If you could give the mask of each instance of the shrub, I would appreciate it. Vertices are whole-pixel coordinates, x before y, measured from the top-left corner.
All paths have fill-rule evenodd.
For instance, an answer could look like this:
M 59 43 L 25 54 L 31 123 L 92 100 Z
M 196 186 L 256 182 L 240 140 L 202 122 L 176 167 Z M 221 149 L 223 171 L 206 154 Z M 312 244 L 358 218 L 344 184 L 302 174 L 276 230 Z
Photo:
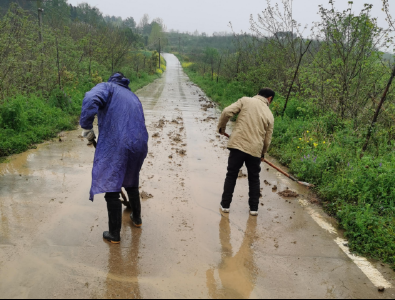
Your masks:
M 27 124 L 26 119 L 26 115 L 24 110 L 25 100 L 23 96 L 19 96 L 13 99 L 8 99 L 0 108 L 1 122 L 1 126 L 5 129 L 11 129 L 19 132 L 25 129 Z

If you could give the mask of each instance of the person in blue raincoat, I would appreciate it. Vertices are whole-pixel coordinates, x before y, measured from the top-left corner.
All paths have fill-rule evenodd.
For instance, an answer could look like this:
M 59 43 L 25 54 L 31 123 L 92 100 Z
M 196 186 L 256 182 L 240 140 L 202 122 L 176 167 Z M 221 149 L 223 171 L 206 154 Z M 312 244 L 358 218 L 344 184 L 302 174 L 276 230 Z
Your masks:
M 138 98 L 129 88 L 130 81 L 122 73 L 118 72 L 111 76 L 108 82 L 99 84 L 86 94 L 83 103 L 80 124 L 83 129 L 83 136 L 92 142 L 97 138 L 93 129 L 94 117 L 98 115 L 99 133 L 92 174 L 92 184 L 90 194 L 90 201 L 97 194 L 105 193 L 109 219 L 109 231 L 104 232 L 103 238 L 113 243 L 120 243 L 120 236 L 122 220 L 122 204 L 120 198 L 120 193 L 123 186 L 127 191 L 132 211 L 131 218 L 135 227 L 141 227 L 142 223 L 141 216 L 141 206 L 139 190 L 139 174 L 148 152 L 148 137 L 142 104 Z

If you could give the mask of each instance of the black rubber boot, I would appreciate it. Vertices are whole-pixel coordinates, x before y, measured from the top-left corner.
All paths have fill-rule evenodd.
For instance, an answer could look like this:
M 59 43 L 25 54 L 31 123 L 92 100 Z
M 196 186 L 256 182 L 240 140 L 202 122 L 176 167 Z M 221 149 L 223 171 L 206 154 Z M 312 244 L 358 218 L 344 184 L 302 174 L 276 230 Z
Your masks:
M 106 196 L 107 205 L 109 221 L 109 231 L 105 231 L 103 234 L 103 238 L 114 244 L 119 244 L 121 240 L 120 234 L 122 225 L 122 204 L 119 198 L 119 193 L 115 196 L 116 193 L 107 193 Z
M 141 209 L 141 205 L 139 189 L 137 188 L 128 188 L 127 190 L 129 198 L 130 205 L 132 210 L 132 212 L 130 216 L 134 226 L 139 228 L 142 226 Z

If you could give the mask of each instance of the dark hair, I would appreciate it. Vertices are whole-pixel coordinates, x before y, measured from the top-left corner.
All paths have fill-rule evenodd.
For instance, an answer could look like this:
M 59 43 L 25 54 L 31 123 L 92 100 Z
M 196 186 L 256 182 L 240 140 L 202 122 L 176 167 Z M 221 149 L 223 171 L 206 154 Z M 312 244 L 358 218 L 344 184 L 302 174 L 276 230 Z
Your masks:
M 275 97 L 275 93 L 272 89 L 268 88 L 264 88 L 259 91 L 259 95 L 264 97 L 266 98 L 273 97 L 273 101 Z
M 123 73 L 121 72 L 115 72 L 114 75 L 113 73 L 111 77 L 115 76 L 117 74 L 122 75 L 120 76 L 125 77 Z

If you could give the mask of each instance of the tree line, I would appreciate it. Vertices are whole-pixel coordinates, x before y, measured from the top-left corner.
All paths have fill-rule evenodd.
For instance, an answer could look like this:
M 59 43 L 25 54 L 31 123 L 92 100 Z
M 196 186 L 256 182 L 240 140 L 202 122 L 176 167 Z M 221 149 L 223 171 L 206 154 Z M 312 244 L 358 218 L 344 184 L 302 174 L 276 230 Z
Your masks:
M 393 129 L 395 117 L 393 87 L 387 84 L 393 80 L 393 57 L 385 52 L 392 51 L 393 43 L 391 36 L 392 28 L 380 28 L 377 23 L 377 19 L 371 16 L 372 5 L 366 4 L 359 14 L 354 14 L 351 1 L 350 6 L 345 12 L 337 10 L 333 1 L 329 1 L 330 8 L 319 7 L 320 21 L 312 25 L 310 31 L 292 18 L 291 0 L 285 0 L 282 6 L 272 6 L 268 0 L 266 8 L 257 18 L 251 16 L 250 21 L 252 33 L 233 34 L 233 47 L 224 48 L 208 46 L 197 53 L 192 50 L 186 52 L 190 61 L 195 63 L 194 67 L 196 71 L 217 81 L 221 78 L 227 81 L 237 81 L 249 86 L 253 92 L 263 86 L 270 86 L 281 94 L 285 99 L 284 105 L 275 112 L 279 115 L 285 115 L 289 101 L 310 102 L 314 114 L 323 115 L 331 113 L 339 124 L 345 120 L 352 120 L 355 130 L 364 131 L 366 142 L 362 150 L 367 150 L 368 141 L 380 129 L 389 130 L 391 139 L 395 138 Z
M 105 16 L 100 10 L 85 3 L 75 6 L 69 5 L 66 0 L 33 0 L 2 0 L 0 4 L 0 158 L 7 155 L 24 151 L 44 140 L 51 138 L 61 131 L 75 128 L 81 109 L 82 100 L 86 92 L 97 84 L 106 80 L 113 73 L 117 71 L 123 72 L 131 81 L 130 87 L 134 90 L 140 88 L 158 78 L 165 68 L 164 60 L 159 65 L 159 55 L 155 48 L 159 41 L 154 39 L 153 46 L 147 45 L 141 28 L 132 17 L 125 19 L 112 16 Z M 149 38 L 160 32 L 161 28 L 147 32 Z
M 69 5 L 66 0 L 38 1 L 16 0 L 4 0 L 0 5 L 0 12 L 2 16 L 0 23 L 0 103 L 7 97 L 19 93 L 28 93 L 38 91 L 50 93 L 55 87 L 61 88 L 74 78 L 81 78 L 89 76 L 96 72 L 106 75 L 126 66 L 138 72 L 155 73 L 158 67 L 158 55 L 151 59 L 151 53 L 142 51 L 146 48 L 145 36 L 141 33 L 143 28 L 139 28 L 132 17 L 125 20 L 111 16 L 104 16 L 100 10 L 85 3 L 75 6 Z M 154 32 L 153 27 L 149 35 L 155 35 L 161 32 L 161 27 Z M 37 22 L 39 13 L 37 8 L 41 8 L 41 21 Z M 156 63 L 150 60 L 156 59 Z

